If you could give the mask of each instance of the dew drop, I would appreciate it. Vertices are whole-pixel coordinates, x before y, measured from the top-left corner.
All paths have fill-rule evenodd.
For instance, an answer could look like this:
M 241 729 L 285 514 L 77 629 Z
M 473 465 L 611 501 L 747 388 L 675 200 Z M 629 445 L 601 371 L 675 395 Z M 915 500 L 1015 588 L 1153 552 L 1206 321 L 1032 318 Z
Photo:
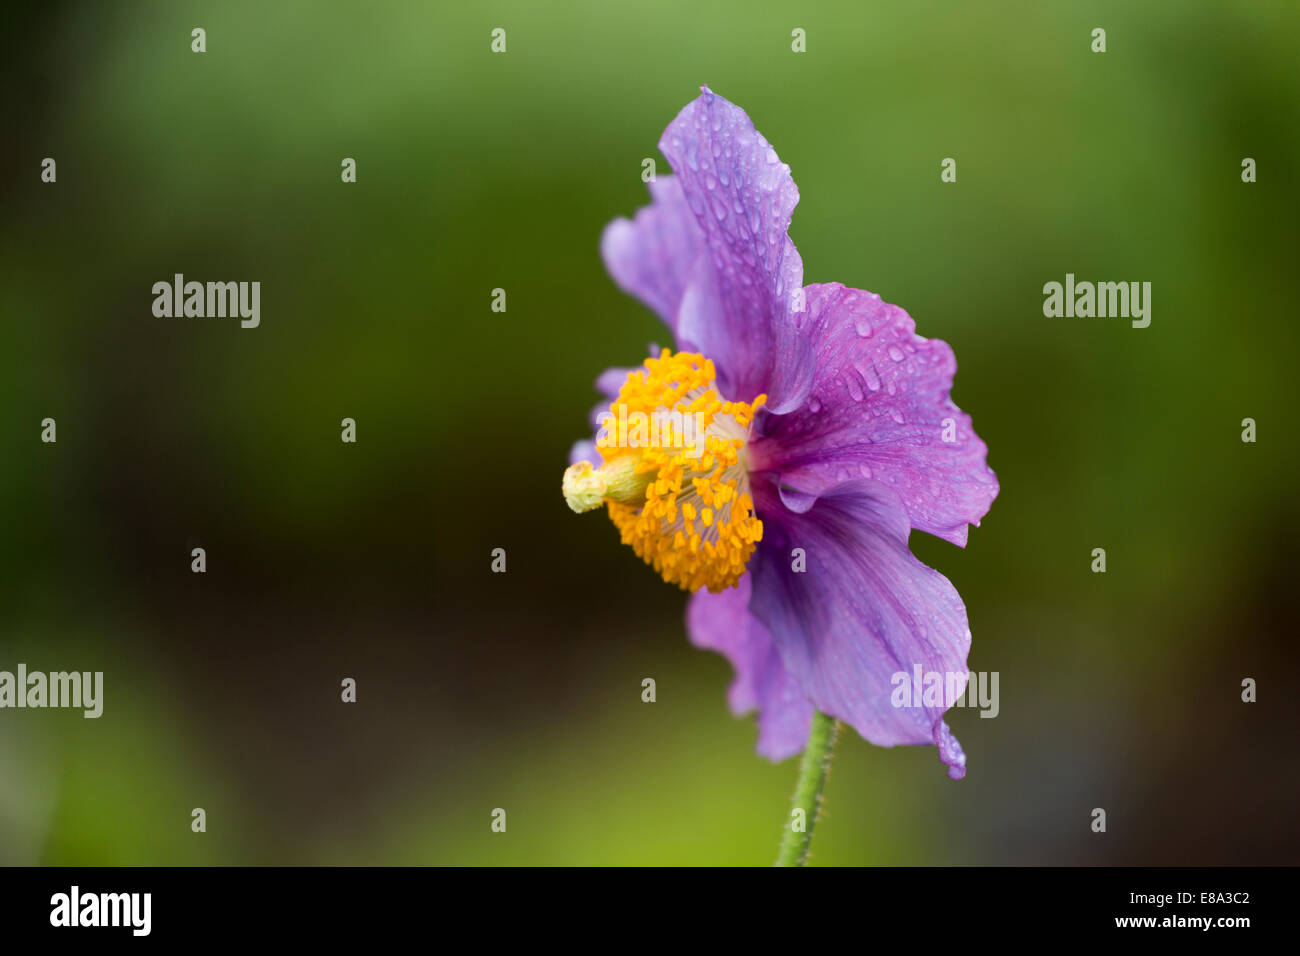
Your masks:
M 811 396 L 808 401 L 808 410 L 814 414 L 819 413 L 822 407 L 821 403 L 815 396 Z
M 873 329 L 867 315 L 860 313 L 855 317 L 854 323 L 856 331 L 860 337 L 867 338 L 872 335 Z
M 862 373 L 868 389 L 873 392 L 878 391 L 880 387 L 880 380 L 875 370 L 874 366 L 868 366 L 868 368 Z
M 888 350 L 889 355 L 894 361 L 899 362 L 903 361 L 904 357 L 904 353 L 896 346 L 890 346 Z
M 845 383 L 850 395 L 855 402 L 861 402 L 864 398 L 864 394 L 861 387 L 853 376 L 850 375 L 845 377 Z

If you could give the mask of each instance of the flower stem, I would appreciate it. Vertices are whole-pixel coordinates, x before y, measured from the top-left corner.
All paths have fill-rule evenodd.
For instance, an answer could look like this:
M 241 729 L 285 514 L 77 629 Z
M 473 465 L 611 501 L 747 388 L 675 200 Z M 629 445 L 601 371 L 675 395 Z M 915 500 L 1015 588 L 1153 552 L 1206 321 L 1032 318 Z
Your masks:
M 836 719 L 817 711 L 813 715 L 808 742 L 802 758 L 790 815 L 775 866 L 804 866 L 808 858 L 814 826 L 819 815 L 825 783 L 829 772 L 839 725 Z

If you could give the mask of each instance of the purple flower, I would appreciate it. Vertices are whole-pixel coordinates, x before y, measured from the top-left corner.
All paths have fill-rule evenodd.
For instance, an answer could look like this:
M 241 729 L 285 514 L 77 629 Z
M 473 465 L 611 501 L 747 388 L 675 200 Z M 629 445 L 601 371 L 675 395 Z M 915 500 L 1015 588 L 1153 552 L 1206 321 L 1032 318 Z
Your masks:
M 955 675 L 957 693 L 964 687 L 970 636 L 964 604 L 947 578 L 918 562 L 907 546 L 912 528 L 964 545 L 999 488 L 969 419 L 948 398 L 956 363 L 947 343 L 917 336 L 909 314 L 872 294 L 835 283 L 804 285 L 802 260 L 786 231 L 799 195 L 788 169 L 741 109 L 705 88 L 668 126 L 659 144 L 676 173 L 650 183 L 652 205 L 608 225 L 601 241 L 604 260 L 616 283 L 660 314 L 677 344 L 637 369 L 610 369 L 596 383 L 603 394 L 597 441 L 577 444 L 563 484 L 567 501 L 578 512 L 604 504 L 626 543 L 670 581 L 694 592 L 686 618 L 693 643 L 725 654 L 736 670 L 728 701 L 737 715 L 758 709 L 759 753 L 779 761 L 802 750 L 815 708 L 845 722 L 874 744 L 935 744 L 953 779 L 964 776 L 966 758 L 942 717 L 953 698 L 912 700 L 898 707 L 899 674 Z

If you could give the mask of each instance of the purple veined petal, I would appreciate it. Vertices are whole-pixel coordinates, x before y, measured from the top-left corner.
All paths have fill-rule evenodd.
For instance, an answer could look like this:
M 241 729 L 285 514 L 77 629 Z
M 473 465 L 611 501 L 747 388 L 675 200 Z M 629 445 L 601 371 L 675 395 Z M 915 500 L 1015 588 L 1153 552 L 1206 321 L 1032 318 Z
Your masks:
M 671 331 L 676 333 L 678 312 L 683 294 L 696 260 L 704 253 L 704 236 L 686 203 L 678 180 L 671 175 L 658 177 L 648 185 L 653 204 L 641 208 L 632 220 L 621 218 L 611 221 L 601 236 L 601 254 L 609 274 L 625 292 L 639 299 L 659 315 Z
M 977 526 L 999 491 L 996 476 L 986 463 L 986 447 L 973 430 L 971 420 L 948 397 L 957 365 L 950 347 L 941 340 L 920 338 L 908 313 L 873 294 L 832 283 L 805 287 L 807 314 L 803 329 L 814 346 L 815 365 L 809 376 L 803 405 L 783 415 L 767 414 L 761 422 L 762 437 L 753 443 L 752 459 L 780 473 L 784 481 L 814 494 L 849 478 L 869 478 L 888 485 L 901 500 L 912 527 L 965 546 L 969 523 Z
M 598 433 L 605 415 L 609 412 L 611 403 L 617 397 L 626 378 L 635 369 L 620 367 L 611 367 L 599 375 L 595 382 L 595 387 L 602 397 L 592 408 L 589 414 L 589 422 L 592 428 Z
M 609 410 L 611 401 L 616 398 L 626 377 L 633 369 L 629 368 L 611 367 L 600 374 L 595 381 L 595 388 L 602 395 L 602 399 L 592 407 L 588 417 L 594 435 L 598 437 L 603 418 Z M 571 448 L 569 455 L 569 465 L 575 464 L 580 461 L 587 461 L 598 467 L 604 459 L 593 439 L 584 439 L 576 442 Z
M 761 393 L 768 394 L 768 407 L 780 412 L 797 406 L 804 397 L 796 390 L 806 383 L 812 352 L 798 328 L 803 269 L 799 254 L 787 232 L 799 194 L 788 169 L 741 109 L 705 88 L 701 96 L 686 106 L 667 128 L 658 146 L 673 166 L 676 175 L 660 177 L 650 185 L 653 204 L 638 211 L 634 220 L 618 219 L 608 225 L 602 238 L 602 256 L 614 280 L 657 312 L 674 333 L 678 349 L 701 352 L 714 361 L 724 397 L 748 402 Z
M 907 548 L 909 529 L 906 514 L 891 490 L 873 482 L 856 480 L 826 490 L 820 495 L 782 495 L 771 482 L 757 481 L 754 487 L 756 505 L 764 521 L 764 538 L 749 567 L 754 582 L 750 610 L 765 625 L 779 651 L 784 668 L 816 708 L 853 726 L 863 738 L 878 745 L 921 744 L 936 745 L 954 780 L 965 774 L 965 757 L 943 720 L 947 701 L 903 700 L 894 693 L 901 685 L 896 675 L 936 674 L 958 694 L 965 690 L 970 636 L 964 604 L 947 578 L 920 563 Z M 802 548 L 805 571 L 798 571 L 792 553 Z
M 765 627 L 749 611 L 751 592 L 750 575 L 744 575 L 736 587 L 717 593 L 701 590 L 692 596 L 687 613 L 687 626 L 693 645 L 722 653 L 731 663 L 736 675 L 728 691 L 729 706 L 737 717 L 758 708 L 758 753 L 774 761 L 783 760 L 803 750 L 810 730 L 813 708 L 783 666 L 777 649 Z
M 589 423 L 594 433 L 598 437 L 605 415 L 609 412 L 612 401 L 616 399 L 626 379 L 638 367 L 610 367 L 600 374 L 595 381 L 595 389 L 603 397 L 592 408 L 589 414 Z M 579 461 L 589 461 L 598 466 L 602 460 L 596 445 L 591 441 L 583 440 L 576 443 L 571 450 L 569 463 L 573 464 Z M 658 355 L 661 350 L 656 344 L 650 343 L 646 354 L 653 356 Z
M 597 391 L 608 400 L 617 397 L 621 388 L 627 377 L 635 369 L 630 367 L 611 367 L 600 374 L 594 383 Z
M 568 463 L 572 465 L 584 461 L 589 462 L 599 467 L 603 459 L 592 439 L 582 439 L 574 443 L 569 452 Z
M 797 405 L 804 396 L 794 393 L 811 361 L 811 352 L 796 323 L 803 272 L 801 257 L 787 232 L 799 195 L 789 170 L 743 110 L 704 87 L 699 97 L 687 105 L 667 128 L 658 146 L 673 166 L 685 201 L 704 235 L 705 261 L 697 261 L 684 291 L 676 328 L 679 346 L 703 353 L 716 363 L 721 390 L 727 399 L 748 401 L 766 392 L 769 407 L 781 412 Z

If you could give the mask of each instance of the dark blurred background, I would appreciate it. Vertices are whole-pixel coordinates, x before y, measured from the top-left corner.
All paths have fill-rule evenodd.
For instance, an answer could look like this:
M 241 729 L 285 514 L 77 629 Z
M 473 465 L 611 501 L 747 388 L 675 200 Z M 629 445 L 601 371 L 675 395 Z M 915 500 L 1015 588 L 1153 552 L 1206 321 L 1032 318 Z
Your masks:
M 656 318 L 607 279 L 596 248 L 603 224 L 647 202 L 640 169 L 665 126 L 703 83 L 745 108 L 793 171 L 803 196 L 792 223 L 808 282 L 837 280 L 877 292 L 954 346 L 960 365 L 954 394 L 988 444 L 1002 494 L 965 551 L 916 533 L 913 550 L 956 583 L 970 610 L 973 670 L 1000 672 L 1000 716 L 955 711 L 950 719 L 970 758 L 966 781 L 949 782 L 933 748 L 880 749 L 844 736 L 814 849 L 815 863 L 1295 863 L 1300 856 L 1293 607 L 1300 521 L 1295 484 L 1298 9 L 1295 3 L 841 3 L 800 4 L 52 3 L 12 9 L 4 32 L 0 366 L 0 669 L 105 671 L 105 713 L 0 710 L 0 862 L 10 864 L 366 863 L 770 863 L 796 769 L 755 756 L 753 722 L 727 713 L 728 664 L 687 644 L 682 595 L 641 565 L 602 515 L 571 516 L 558 491 L 569 443 L 585 434 L 594 376 L 669 340 Z M 180 272 L 196 280 L 260 280 L 262 326 L 243 330 L 234 319 L 155 319 L 151 286 Z M 1042 285 L 1077 278 L 1153 282 L 1152 323 L 1043 317 Z M 358 703 L 339 702 L 341 678 L 358 680 Z M 42 418 L 57 419 L 58 444 L 40 443 Z M 208 573 L 190 573 L 191 548 L 206 548 Z M 1258 680 L 1258 704 L 1240 702 L 1242 678 Z M 341 418 L 357 420 L 357 444 L 340 442 Z M 957 159 L 958 182 L 940 183 L 942 158 Z M 57 184 L 40 182 L 42 158 L 57 159 Z M 507 53 L 489 52 L 492 28 L 507 30 Z M 1242 157 L 1258 161 L 1258 183 L 1241 182 Z M 190 832 L 191 808 L 207 810 L 207 833 Z M 1092 28 L 1107 29 L 1107 53 L 1090 52 Z M 340 182 L 342 158 L 357 159 L 357 183 Z M 1090 832 L 1092 808 L 1106 808 L 1108 832 Z M 1089 571 L 1095 547 L 1107 549 L 1107 574 Z M 1258 442 L 1241 442 L 1242 418 L 1258 421 Z M 508 573 L 489 572 L 496 547 L 507 549 Z M 191 53 L 192 28 L 206 29 L 207 53 Z M 508 811 L 507 833 L 489 831 L 495 807 Z M 657 679 L 657 703 L 640 701 L 645 676 Z M 807 31 L 807 53 L 791 53 L 793 28 Z M 507 289 L 507 312 L 489 310 L 495 287 Z

